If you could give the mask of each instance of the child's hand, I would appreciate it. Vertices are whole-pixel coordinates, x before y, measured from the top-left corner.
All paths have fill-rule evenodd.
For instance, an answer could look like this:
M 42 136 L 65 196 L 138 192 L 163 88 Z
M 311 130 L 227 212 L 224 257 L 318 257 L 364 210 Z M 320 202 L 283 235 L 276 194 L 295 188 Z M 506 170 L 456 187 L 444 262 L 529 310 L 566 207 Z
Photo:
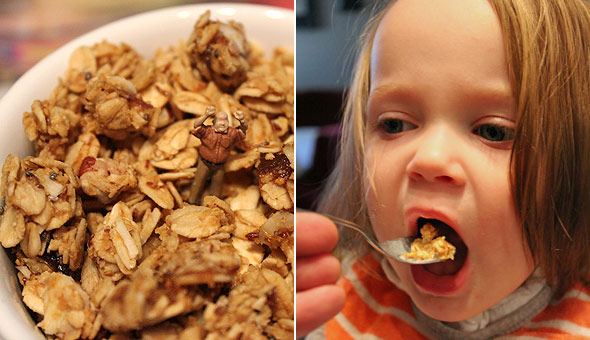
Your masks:
M 296 285 L 297 289 L 296 298 L 296 310 L 297 314 L 296 331 L 297 338 L 301 338 L 336 315 L 344 307 L 345 295 L 343 289 L 335 284 L 340 275 L 340 262 L 329 253 L 335 248 L 338 240 L 338 232 L 335 226 L 329 219 L 317 214 L 297 212 L 296 217 L 297 222 L 296 241 Z

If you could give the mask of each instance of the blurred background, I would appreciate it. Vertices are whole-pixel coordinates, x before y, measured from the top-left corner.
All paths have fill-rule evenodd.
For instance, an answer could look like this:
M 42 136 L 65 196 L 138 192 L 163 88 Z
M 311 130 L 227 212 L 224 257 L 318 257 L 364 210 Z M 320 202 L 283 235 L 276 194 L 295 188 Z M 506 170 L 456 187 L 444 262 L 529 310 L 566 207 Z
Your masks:
M 206 2 L 228 2 L 224 1 L 152 0 L 6 0 L 0 0 L 0 99 L 20 76 L 41 59 L 50 53 L 76 37 L 112 21 L 131 15 L 151 10 L 172 6 Z M 262 4 L 277 6 L 294 9 L 294 0 L 243 0 L 233 2 Z
M 340 129 L 339 124 L 343 95 L 348 85 L 356 53 L 356 44 L 363 28 L 377 0 L 297 0 L 296 5 L 297 24 L 296 29 L 296 116 L 297 132 L 296 154 L 297 178 L 297 207 L 301 208 L 312 209 L 326 177 L 331 170 L 335 159 L 334 153 Z

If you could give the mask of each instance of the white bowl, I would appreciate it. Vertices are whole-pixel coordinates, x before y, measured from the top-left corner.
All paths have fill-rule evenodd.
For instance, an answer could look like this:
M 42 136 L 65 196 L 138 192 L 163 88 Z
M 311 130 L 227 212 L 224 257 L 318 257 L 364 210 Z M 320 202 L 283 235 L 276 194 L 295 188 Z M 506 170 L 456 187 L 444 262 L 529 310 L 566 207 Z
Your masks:
M 213 19 L 224 21 L 233 20 L 243 23 L 248 39 L 262 47 L 269 57 L 274 47 L 283 46 L 294 47 L 294 16 L 293 11 L 267 6 L 230 3 L 211 3 L 173 7 L 139 14 L 113 22 L 86 34 L 68 43 L 42 60 L 22 76 L 10 89 L 0 101 L 0 169 L 8 153 L 23 157 L 33 154 L 34 149 L 26 137 L 22 124 L 22 116 L 25 111 L 30 111 L 30 107 L 35 99 L 46 99 L 57 84 L 58 78 L 64 76 L 70 55 L 78 46 L 91 45 L 106 39 L 112 43 L 126 42 L 146 58 L 151 58 L 158 47 L 170 46 L 188 38 L 198 17 L 209 8 Z M 13 263 L 9 260 L 4 251 L 0 251 L 0 329 L 0 340 L 35 340 L 45 339 L 23 305 Z

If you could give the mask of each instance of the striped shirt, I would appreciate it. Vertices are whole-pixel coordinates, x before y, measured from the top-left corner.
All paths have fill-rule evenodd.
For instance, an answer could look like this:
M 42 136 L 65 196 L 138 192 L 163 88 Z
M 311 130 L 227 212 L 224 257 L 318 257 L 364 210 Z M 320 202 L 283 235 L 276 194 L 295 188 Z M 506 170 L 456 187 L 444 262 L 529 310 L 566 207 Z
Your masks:
M 407 294 L 394 286 L 391 282 L 386 279 L 379 262 L 371 254 L 354 263 L 349 273 L 339 283 L 344 289 L 346 293 L 346 303 L 342 312 L 328 322 L 324 327 L 324 335 L 327 340 L 365 339 L 371 340 L 384 339 L 432 339 L 428 332 L 419 322 L 413 309 L 410 298 Z M 590 289 L 577 284 L 558 300 L 552 300 L 547 307 L 515 331 L 499 338 L 512 340 L 571 339 L 590 339 Z

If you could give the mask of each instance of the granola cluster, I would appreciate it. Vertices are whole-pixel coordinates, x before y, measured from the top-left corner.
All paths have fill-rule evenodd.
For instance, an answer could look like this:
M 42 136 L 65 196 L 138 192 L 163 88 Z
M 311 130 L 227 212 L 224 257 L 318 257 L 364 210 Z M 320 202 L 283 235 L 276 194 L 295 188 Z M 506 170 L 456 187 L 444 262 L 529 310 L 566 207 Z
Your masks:
M 436 228 L 432 224 L 428 223 L 421 228 L 420 232 L 422 237 L 414 240 L 411 245 L 411 251 L 400 256 L 407 259 L 430 260 L 433 259 L 449 260 L 454 260 L 456 249 L 452 244 L 445 240 L 446 236 L 439 236 Z
M 36 100 L 23 116 L 24 131 L 35 147 L 36 154 L 23 159 L 9 154 L 2 167 L 0 187 L 0 242 L 14 260 L 22 290 L 23 299 L 48 339 L 292 339 L 294 335 L 293 216 L 294 185 L 293 52 L 279 47 L 271 58 L 265 58 L 259 48 L 247 41 L 242 24 L 211 21 L 209 11 L 201 16 L 187 42 L 157 50 L 153 59 L 142 58 L 130 45 L 104 42 L 75 49 L 65 74 L 47 100 Z M 225 176 L 221 197 L 211 196 L 206 189 L 200 206 L 187 204 L 202 142 L 190 134 L 194 122 L 210 104 L 225 112 L 243 111 L 250 128 L 245 139 L 233 150 L 224 166 Z M 230 125 L 235 126 L 239 123 L 230 116 Z
M 189 40 L 189 48 L 190 54 L 196 67 L 205 78 L 214 81 L 221 89 L 230 91 L 234 90 L 243 82 L 247 79 L 246 73 L 251 67 L 249 58 L 250 48 L 245 35 L 243 25 L 233 21 L 226 23 L 211 20 L 209 14 L 200 17 L 195 25 L 195 29 Z

